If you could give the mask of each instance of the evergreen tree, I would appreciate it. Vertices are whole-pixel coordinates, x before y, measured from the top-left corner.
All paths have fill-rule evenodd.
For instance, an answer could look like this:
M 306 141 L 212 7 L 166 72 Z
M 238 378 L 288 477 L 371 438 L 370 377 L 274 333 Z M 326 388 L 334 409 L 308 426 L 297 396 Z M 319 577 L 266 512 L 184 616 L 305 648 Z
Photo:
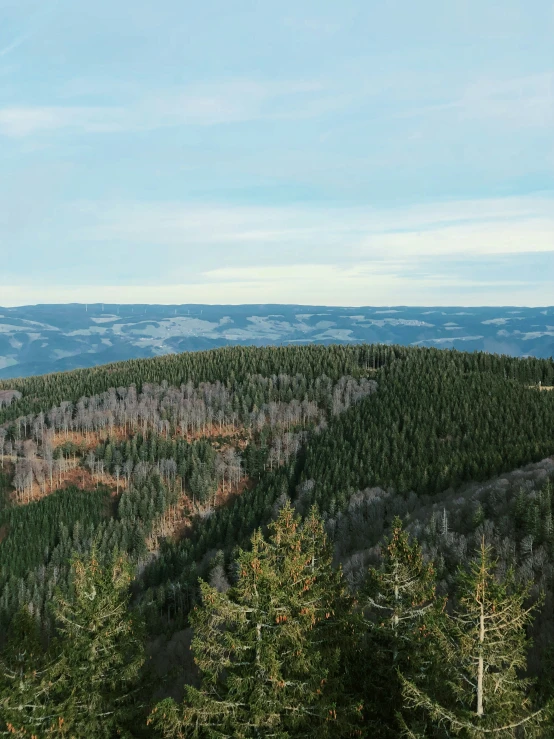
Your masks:
M 365 647 L 366 660 L 371 663 L 371 670 L 364 669 L 362 677 L 367 708 L 366 726 L 371 729 L 371 736 L 398 737 L 397 714 L 402 703 L 402 683 L 398 672 L 408 676 L 419 684 L 428 679 L 432 668 L 426 619 L 432 614 L 437 614 L 441 604 L 435 597 L 435 579 L 433 565 L 424 563 L 418 540 L 412 542 L 403 528 L 401 518 L 394 519 L 390 538 L 384 542 L 382 563 L 380 567 L 370 569 L 364 595 L 367 636 Z
M 525 631 L 532 619 L 533 608 L 525 605 L 529 594 L 525 588 L 516 586 L 511 572 L 502 583 L 494 576 L 495 564 L 483 538 L 478 555 L 467 572 L 461 572 L 457 608 L 453 613 L 435 623 L 431 633 L 439 656 L 435 669 L 440 672 L 433 691 L 427 691 L 414 680 L 403 677 L 405 705 L 410 709 L 422 710 L 428 715 L 431 735 L 441 737 L 460 736 L 466 739 L 483 739 L 490 736 L 503 737 L 540 736 L 541 727 L 548 718 L 548 709 L 533 709 L 529 695 L 531 680 L 520 675 L 526 667 L 526 657 L 529 644 Z M 408 737 L 425 736 L 406 724 L 404 735 Z
M 39 628 L 36 620 L 25 606 L 15 616 L 8 631 L 6 644 L 0 658 L 0 734 L 10 734 L 24 736 L 26 732 L 24 727 L 33 727 L 41 722 L 41 704 L 37 702 L 37 676 L 41 676 L 46 661 Z
M 267 541 L 259 530 L 253 537 L 251 551 L 241 551 L 238 558 L 239 579 L 235 587 L 223 594 L 202 583 L 202 605 L 193 612 L 191 621 L 195 634 L 192 647 L 203 677 L 200 690 L 187 686 L 187 697 L 182 707 L 166 700 L 154 710 L 151 720 L 162 732 L 164 737 L 188 737 L 244 739 L 265 736 L 279 738 L 321 736 L 340 737 L 351 729 L 357 712 L 353 701 L 342 696 L 340 643 L 353 629 L 352 601 L 345 591 L 341 573 L 331 568 L 331 552 L 325 537 L 322 524 L 313 511 L 302 527 L 289 503 L 281 510 L 278 520 L 270 526 L 271 534 Z
M 105 567 L 101 565 L 94 550 L 86 559 L 74 558 L 72 562 L 73 590 L 70 598 L 58 593 L 53 607 L 58 636 L 44 657 L 42 669 L 20 670 L 23 679 L 16 690 L 2 697 L 2 718 L 15 735 L 53 736 L 92 739 L 132 736 L 125 728 L 137 712 L 134 697 L 143 660 L 140 626 L 128 610 L 128 593 L 131 577 L 130 567 L 123 557 L 114 555 Z M 22 628 L 28 627 L 23 621 Z

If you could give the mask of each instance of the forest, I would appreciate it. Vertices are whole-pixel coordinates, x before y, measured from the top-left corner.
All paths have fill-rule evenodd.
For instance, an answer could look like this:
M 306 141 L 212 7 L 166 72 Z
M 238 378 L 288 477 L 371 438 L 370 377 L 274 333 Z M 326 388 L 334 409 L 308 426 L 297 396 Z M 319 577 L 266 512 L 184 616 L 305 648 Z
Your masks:
M 554 384 L 553 360 L 375 344 L 222 349 L 124 362 L 90 369 L 0 382 L 0 735 L 28 737 L 310 737 L 552 737 L 554 733 L 554 392 L 540 391 Z

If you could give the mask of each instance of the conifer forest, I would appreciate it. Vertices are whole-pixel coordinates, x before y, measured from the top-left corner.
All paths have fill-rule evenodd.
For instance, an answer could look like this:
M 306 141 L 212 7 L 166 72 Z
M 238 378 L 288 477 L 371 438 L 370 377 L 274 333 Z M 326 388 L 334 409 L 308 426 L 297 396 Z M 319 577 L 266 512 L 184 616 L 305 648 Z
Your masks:
M 89 369 L 0 381 L 0 735 L 13 737 L 250 739 L 339 738 L 498 739 L 554 736 L 554 396 L 554 360 L 379 344 L 227 348 L 128 361 Z

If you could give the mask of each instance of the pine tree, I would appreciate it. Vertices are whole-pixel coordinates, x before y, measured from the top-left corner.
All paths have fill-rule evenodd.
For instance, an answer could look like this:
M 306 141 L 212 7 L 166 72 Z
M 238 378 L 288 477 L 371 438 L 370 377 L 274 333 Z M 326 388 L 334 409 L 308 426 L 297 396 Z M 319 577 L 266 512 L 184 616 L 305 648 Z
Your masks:
M 411 542 L 408 534 L 403 530 L 402 521 L 397 517 L 393 522 L 391 537 L 384 542 L 382 563 L 380 567 L 370 569 L 363 598 L 365 609 L 367 636 L 365 645 L 366 659 L 371 663 L 371 670 L 365 670 L 362 677 L 367 707 L 366 725 L 371 728 L 371 736 L 398 737 L 397 714 L 402 702 L 402 686 L 399 671 L 421 684 L 431 670 L 428 633 L 425 620 L 432 614 L 437 614 L 442 604 L 435 598 L 435 577 L 433 565 L 425 563 L 417 540 Z
M 467 572 L 461 573 L 456 611 L 437 621 L 431 631 L 439 657 L 434 669 L 441 671 L 433 691 L 426 691 L 413 680 L 403 678 L 405 705 L 410 709 L 424 710 L 436 737 L 462 736 L 466 739 L 484 739 L 492 736 L 504 738 L 522 736 L 540 736 L 540 726 L 546 721 L 549 711 L 545 709 L 534 710 L 529 695 L 531 680 L 520 675 L 526 666 L 526 656 L 529 645 L 525 630 L 532 620 L 533 606 L 526 606 L 529 591 L 516 585 L 511 572 L 502 583 L 494 577 L 495 563 L 483 539 L 476 558 Z M 405 726 L 405 737 L 423 736 L 413 727 Z
M 223 594 L 202 583 L 202 605 L 193 612 L 191 621 L 195 634 L 192 647 L 203 677 L 200 689 L 187 686 L 186 702 L 181 706 L 166 700 L 154 710 L 151 720 L 162 732 L 164 737 L 195 737 L 244 739 L 265 736 L 286 739 L 294 737 L 327 736 L 339 737 L 350 730 L 357 712 L 354 703 L 341 695 L 343 666 L 341 662 L 340 643 L 353 631 L 352 602 L 346 593 L 341 573 L 331 568 L 331 551 L 325 537 L 322 524 L 313 511 L 302 527 L 288 503 L 282 510 L 277 521 L 270 526 L 271 534 L 267 541 L 259 530 L 252 539 L 252 550 L 238 555 L 239 578 L 235 587 Z

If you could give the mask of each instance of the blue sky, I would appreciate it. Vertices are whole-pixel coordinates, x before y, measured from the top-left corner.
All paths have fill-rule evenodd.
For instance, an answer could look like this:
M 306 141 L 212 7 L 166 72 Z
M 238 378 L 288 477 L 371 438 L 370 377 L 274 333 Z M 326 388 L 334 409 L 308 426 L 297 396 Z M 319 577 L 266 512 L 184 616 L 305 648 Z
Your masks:
M 518 1 L 356 2 L 180 0 L 0 0 L 0 306 L 48 302 L 262 303 L 271 302 L 342 305 L 550 305 L 554 303 L 554 7 L 552 0 Z

